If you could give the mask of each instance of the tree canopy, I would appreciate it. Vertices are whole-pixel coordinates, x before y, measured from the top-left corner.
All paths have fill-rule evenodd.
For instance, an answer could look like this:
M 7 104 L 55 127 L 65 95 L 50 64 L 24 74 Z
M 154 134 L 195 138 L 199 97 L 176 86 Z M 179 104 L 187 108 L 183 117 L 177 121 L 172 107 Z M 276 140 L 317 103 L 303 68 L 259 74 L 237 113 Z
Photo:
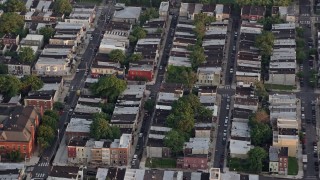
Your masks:
M 170 148 L 172 152 L 176 154 L 177 153 L 182 151 L 183 150 L 183 146 L 185 141 L 184 136 L 182 136 L 179 132 L 175 130 L 170 130 L 166 135 L 164 139 L 164 145 L 169 148 Z
M 256 173 L 260 173 L 262 171 L 263 163 L 263 162 L 267 157 L 268 156 L 266 151 L 263 148 L 259 147 L 255 147 L 249 151 L 248 154 L 249 168 L 250 172 Z
M 269 16 L 258 20 L 258 23 L 262 24 L 264 28 L 264 30 L 270 31 L 272 29 L 272 25 L 275 24 L 285 23 L 286 22 L 282 19 L 281 18 L 278 14 L 277 16 Z
M 256 43 L 255 41 L 256 47 L 260 49 L 262 55 L 266 55 L 269 56 L 271 55 L 273 50 L 274 40 L 275 39 L 273 34 L 272 33 L 272 32 L 267 31 L 263 31 L 261 34 L 256 37 Z
M 191 131 L 194 127 L 195 119 L 199 121 L 205 121 L 209 119 L 210 122 L 213 114 L 211 110 L 207 109 L 203 106 L 202 106 L 198 97 L 193 94 L 189 94 L 180 98 L 172 104 L 172 110 L 169 116 L 167 117 L 166 122 L 168 126 L 182 132 L 190 133 Z
M 130 59 L 129 57 L 130 62 L 137 62 L 143 59 L 143 55 L 140 53 L 133 53 L 130 57 Z
M 157 18 L 159 17 L 159 13 L 158 13 L 157 9 L 153 8 L 147 8 L 140 16 L 139 21 L 140 19 L 140 25 L 146 24 L 145 23 L 145 22 L 151 20 L 149 19 Z
M 141 27 L 139 26 L 135 26 L 132 31 L 130 36 L 129 37 L 130 42 L 135 43 L 133 42 L 137 42 L 140 39 L 145 38 L 147 34 L 147 31 Z
M 200 46 L 196 45 L 191 48 L 192 49 L 189 59 L 190 57 L 191 63 L 193 70 L 196 70 L 199 66 L 200 65 L 206 61 L 206 55 L 204 53 L 204 48 Z
M 54 11 L 58 13 L 65 14 L 70 14 L 72 11 L 72 6 L 69 0 L 56 0 L 54 4 Z
M 8 2 L 7 0 L 5 4 L 4 4 L 6 12 L 22 12 L 26 11 L 25 3 L 23 1 L 19 0 L 8 0 Z
M 16 33 L 21 29 L 22 29 L 24 24 L 24 20 L 23 17 L 16 13 L 10 12 L 6 13 L 4 13 L 0 18 L 0 25 L 1 23 L 0 29 L 0 33 L 4 33 L 2 34 L 9 33 Z
M 269 118 L 268 114 L 267 114 L 261 110 L 260 111 L 252 115 L 249 120 L 249 125 L 251 129 L 250 133 L 251 137 L 252 144 L 255 146 L 263 146 L 266 144 L 270 143 L 272 140 L 273 133 L 269 122 Z
M 94 118 L 92 123 L 90 127 L 90 136 L 97 140 L 104 139 L 115 139 L 120 138 L 120 130 L 119 128 L 115 126 L 111 126 L 108 122 L 108 120 L 103 118 L 104 115 L 97 114 Z
M 97 95 L 103 96 L 104 97 L 108 97 L 108 100 L 116 100 L 117 97 L 125 90 L 127 85 L 125 80 L 118 79 L 116 76 L 112 75 L 111 76 L 103 77 L 100 78 L 97 83 L 94 83 L 91 87 L 92 92 Z
M 8 74 L 8 66 L 6 64 L 2 64 L 1 62 L 0 67 L 0 75 L 3 74 Z
M 39 126 L 37 136 L 37 142 L 42 151 L 43 150 L 49 147 L 53 141 L 55 136 L 56 131 L 58 126 L 59 116 L 57 112 L 52 110 L 47 110 L 44 113 L 43 117 L 42 115 L 42 124 Z
M 118 49 L 114 49 L 116 50 L 112 50 L 109 54 L 109 56 L 110 60 L 111 60 L 115 62 L 123 63 L 125 61 L 126 57 L 123 51 Z
M 18 58 L 21 63 L 32 64 L 36 59 L 35 53 L 33 49 L 30 47 L 24 47 L 20 48 L 18 55 Z
M 22 85 L 22 89 L 27 90 L 35 91 L 40 89 L 42 88 L 44 84 L 42 80 L 38 77 L 34 75 L 28 75 L 21 78 Z
M 266 6 L 273 6 L 271 5 L 278 6 L 287 6 L 291 4 L 292 2 L 292 0 L 236 0 L 236 3 L 240 5 L 241 6 L 245 5 L 249 5 Z
M 52 38 L 55 33 L 55 30 L 51 27 L 46 27 L 48 26 L 44 27 L 43 27 L 39 29 L 39 34 L 43 35 L 44 37 L 44 41 L 45 43 L 49 43 L 50 38 Z
M 181 83 L 185 85 L 186 87 L 190 89 L 194 84 L 197 80 L 197 76 L 196 73 L 193 72 L 191 68 L 179 66 L 175 66 L 169 65 L 167 72 L 166 81 L 172 83 Z
M 21 82 L 17 77 L 10 75 L 0 75 L 0 93 L 6 96 L 7 97 L 12 97 L 16 95 L 17 95 L 20 90 L 21 86 Z

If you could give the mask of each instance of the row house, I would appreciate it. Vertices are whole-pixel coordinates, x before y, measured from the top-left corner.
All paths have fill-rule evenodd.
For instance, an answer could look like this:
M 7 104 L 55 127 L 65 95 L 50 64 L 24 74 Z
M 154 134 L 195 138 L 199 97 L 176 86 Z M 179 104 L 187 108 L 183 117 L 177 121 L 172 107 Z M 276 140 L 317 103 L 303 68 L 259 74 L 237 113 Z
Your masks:
M 33 0 L 35 1 L 28 0 L 26 3 L 26 7 L 28 11 L 34 12 L 38 11 L 36 12 L 52 12 L 53 10 L 54 3 L 52 1 L 38 0 Z
M 44 44 L 44 36 L 42 35 L 32 34 L 28 34 L 26 37 L 21 40 L 20 45 L 31 46 L 36 46 L 38 48 L 42 48 Z
M 272 9 L 272 16 L 278 16 L 285 21 L 289 23 L 295 23 L 296 21 L 296 12 L 295 7 L 292 3 L 292 5 L 286 6 L 273 6 Z
M 168 2 L 161 2 L 159 8 L 159 16 L 165 19 L 167 19 L 169 15 L 169 11 L 170 3 Z
M 177 25 L 176 27 L 175 34 L 171 34 L 171 36 L 174 36 L 173 41 L 173 42 L 169 57 L 168 64 L 174 66 L 178 66 L 191 67 L 191 62 L 189 58 L 191 51 L 187 48 L 190 46 L 195 44 L 196 42 L 196 36 L 193 29 L 196 27 L 191 23 L 194 21 L 190 20 L 179 20 Z
M 252 22 L 256 22 L 260 19 L 264 18 L 266 11 L 266 7 L 262 6 L 243 6 L 241 9 L 241 19 L 244 20 Z
M 206 57 L 206 61 L 205 63 L 200 65 L 197 70 L 197 76 L 198 78 L 196 83 L 197 85 L 212 86 L 217 86 L 220 84 L 221 80 L 222 68 L 222 64 L 219 62 L 222 62 L 223 57 L 223 53 L 225 50 L 226 37 L 227 29 L 227 23 L 225 23 L 221 26 L 217 24 L 213 23 L 208 27 L 207 27 L 202 45 L 204 49 Z
M 147 148 L 147 157 L 156 157 L 160 158 L 164 157 L 171 157 L 171 150 L 164 145 L 164 138 L 167 133 L 172 129 L 168 127 L 167 128 L 166 119 L 169 114 L 172 107 L 172 103 L 182 97 L 184 89 L 182 84 L 166 83 L 162 83 L 158 94 L 156 108 L 155 116 L 148 135 Z
M 96 6 L 94 5 L 75 5 L 77 6 L 73 6 L 72 12 L 70 13 L 69 17 L 65 19 L 65 22 L 74 23 L 84 24 L 87 28 L 91 28 L 95 18 L 96 10 Z
M 124 166 L 128 164 L 130 153 L 131 155 L 131 146 L 132 134 L 122 134 L 120 139 L 114 139 L 113 141 L 109 140 L 103 140 L 97 141 L 90 139 L 86 139 L 78 137 L 79 138 L 72 138 L 69 142 L 67 146 L 68 150 L 68 162 L 75 164 L 83 164 L 81 163 L 90 164 L 94 164 L 114 166 Z
M 18 35 L 12 34 L 6 33 L 8 34 L 4 34 L 2 38 L 0 39 L 0 43 L 4 45 L 19 45 L 20 40 L 20 36 Z
M 18 60 L 9 56 L 4 56 L 6 57 L 0 57 L 0 62 L 7 65 L 8 69 L 8 74 L 15 75 L 23 76 L 26 75 L 30 75 L 31 73 L 31 64 L 27 63 L 22 63 Z
M 297 99 L 295 94 L 270 94 L 269 96 L 269 100 L 270 106 L 269 104 L 270 115 L 270 119 L 273 124 L 278 118 L 282 118 L 297 119 L 297 107 L 298 99 Z
M 62 77 L 41 77 L 41 81 L 42 80 L 44 84 L 42 88 L 37 91 L 29 93 L 29 95 L 24 98 L 24 105 L 29 106 L 34 106 L 43 111 L 48 110 L 52 110 L 54 102 L 57 102 L 60 94 L 62 93 L 64 83 Z
M 215 15 L 216 21 L 221 21 L 228 20 L 230 17 L 231 11 L 231 7 L 229 5 L 217 4 L 215 8 Z M 202 8 L 205 8 L 205 4 L 204 7 Z
M 295 48 L 296 44 L 295 39 L 295 23 L 288 23 L 286 24 L 276 24 L 272 26 L 272 31 L 275 37 L 275 43 L 273 53 L 270 59 L 269 72 L 269 80 L 265 83 L 272 84 L 291 85 L 295 85 L 296 81 L 296 52 Z
M 180 171 L 182 170 L 176 171 L 170 170 L 142 169 L 136 169 L 126 168 L 128 169 L 117 167 L 112 167 L 108 168 L 98 168 L 96 175 L 94 178 L 98 180 L 111 179 L 116 179 L 121 180 L 126 179 L 137 179 L 135 180 L 152 179 L 163 180 L 172 179 L 176 179 L 180 177 L 185 177 L 185 179 L 210 180 L 221 180 L 220 176 L 221 178 L 220 172 L 218 168 L 211 168 L 209 173 L 200 171 L 194 172 Z
M 102 54 L 101 55 L 100 53 L 96 55 L 94 59 L 90 71 L 91 69 L 91 76 L 94 77 L 98 77 L 104 75 L 110 75 L 123 76 L 124 74 L 124 68 L 121 68 L 121 66 L 120 62 L 115 62 L 111 60 L 110 59 L 108 55 Z
M 269 172 L 272 173 L 276 173 L 282 175 L 287 175 L 288 173 L 288 149 L 287 147 L 283 147 L 279 148 L 278 147 L 270 146 L 269 151 Z
M 192 20 L 194 20 L 195 16 L 200 13 L 201 13 L 203 5 L 204 4 L 192 3 L 181 3 L 180 7 L 179 16 L 180 17 L 186 18 Z
M 35 22 L 54 23 L 58 21 L 62 21 L 64 18 L 64 14 L 60 14 L 50 11 L 44 12 L 34 11 L 30 11 L 28 12 L 21 12 L 20 14 L 24 19 L 27 25 L 29 25 L 33 22 Z
M 83 167 L 65 166 L 52 166 L 50 169 L 50 171 L 47 178 L 45 179 L 50 180 L 56 180 L 60 179 L 69 180 L 82 180 L 85 174 L 84 172 L 86 169 L 87 168 Z M 40 174 L 42 174 L 41 172 Z
M 272 146 L 279 148 L 288 148 L 288 156 L 293 157 L 297 157 L 299 145 L 299 137 L 298 133 L 299 131 L 299 127 L 298 120 L 296 119 L 292 119 L 278 118 L 275 126 L 273 129 L 273 139 Z
M 136 127 L 141 116 L 142 104 L 142 102 L 145 96 L 146 85 L 144 82 L 138 83 L 140 82 L 129 81 L 126 89 L 118 98 L 110 123 L 111 125 L 119 127 L 121 131 L 128 132 L 132 132 Z
M 69 123 L 68 124 L 66 128 L 66 134 L 65 132 L 66 138 L 66 143 L 68 144 L 71 139 L 76 138 L 87 138 L 87 140 L 90 136 L 90 127 L 92 123 L 92 120 L 83 119 L 79 118 L 71 118 Z
M 35 139 L 35 135 L 37 128 L 39 124 L 39 115 L 35 108 L 30 106 L 20 106 L 5 104 L 0 104 L 0 113 L 3 117 L 3 121 L 1 122 L 0 135 L 0 152 L 3 157 L 8 153 L 15 151 L 19 151 L 22 157 L 29 159 L 32 155 L 35 149 L 36 143 Z
M 119 22 L 124 22 L 132 24 L 134 24 L 138 23 L 140 15 L 142 11 L 142 8 L 140 7 L 125 6 L 125 4 L 123 4 L 117 3 L 115 6 L 117 10 L 117 11 L 114 12 L 113 16 L 112 21 Z M 121 8 L 118 8 L 119 7 Z
M 112 30 L 110 31 L 106 31 L 104 34 L 99 47 L 98 52 L 104 54 L 108 54 L 113 50 L 120 50 L 124 52 L 125 53 L 129 45 L 129 41 L 128 36 L 129 38 L 129 32 L 126 31 L 122 32 L 122 30 L 118 31 L 119 30 Z
M 243 22 L 241 26 L 240 31 L 238 46 L 238 52 L 236 62 L 237 62 L 236 73 L 236 77 L 235 75 L 237 86 L 249 87 L 254 85 L 255 82 L 260 81 L 261 71 L 261 58 L 259 55 L 258 49 L 255 46 L 255 39 L 262 31 L 262 26 L 257 24 Z

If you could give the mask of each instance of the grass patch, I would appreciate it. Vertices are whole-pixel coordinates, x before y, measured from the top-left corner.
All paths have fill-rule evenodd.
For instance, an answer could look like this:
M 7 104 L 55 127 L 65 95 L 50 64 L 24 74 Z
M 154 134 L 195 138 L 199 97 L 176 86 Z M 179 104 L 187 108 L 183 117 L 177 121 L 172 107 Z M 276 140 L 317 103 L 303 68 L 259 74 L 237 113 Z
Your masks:
M 293 157 L 289 157 L 288 160 L 288 175 L 297 175 L 298 173 L 298 168 L 299 170 L 298 166 L 298 162 L 297 158 Z
M 148 158 L 146 162 L 146 167 L 153 168 L 176 168 L 176 159 L 170 158 Z
M 266 89 L 273 90 L 278 90 L 289 91 L 294 90 L 297 88 L 294 86 L 289 85 L 285 85 L 269 84 L 264 84 Z
M 249 164 L 246 159 L 234 158 L 230 158 L 228 161 L 228 166 L 231 171 L 246 172 L 248 172 L 249 168 Z

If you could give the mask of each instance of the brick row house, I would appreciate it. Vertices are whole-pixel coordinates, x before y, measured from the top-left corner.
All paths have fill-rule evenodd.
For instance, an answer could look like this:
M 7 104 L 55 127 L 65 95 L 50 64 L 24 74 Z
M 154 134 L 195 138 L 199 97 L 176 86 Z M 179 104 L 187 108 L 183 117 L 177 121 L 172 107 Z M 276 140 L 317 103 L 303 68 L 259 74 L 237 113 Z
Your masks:
M 0 104 L 1 123 L 0 126 L 0 153 L 4 158 L 7 153 L 14 151 L 20 151 L 22 158 L 29 158 L 32 156 L 35 149 L 35 136 L 36 130 L 39 124 L 39 115 L 36 110 L 36 108 L 29 106 L 25 106 L 27 107 L 5 104 Z

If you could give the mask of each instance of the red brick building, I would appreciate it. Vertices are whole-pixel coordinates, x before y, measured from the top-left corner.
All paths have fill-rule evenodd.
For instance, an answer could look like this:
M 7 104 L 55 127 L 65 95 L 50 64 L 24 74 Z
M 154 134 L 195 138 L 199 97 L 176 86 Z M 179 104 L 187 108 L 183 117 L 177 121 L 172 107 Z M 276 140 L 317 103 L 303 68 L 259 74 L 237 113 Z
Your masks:
M 7 45 L 18 45 L 19 43 L 19 35 L 10 34 L 6 34 L 0 39 L 2 44 Z
M 187 155 L 183 157 L 179 158 L 178 157 L 177 164 L 177 168 L 190 169 L 195 170 L 204 169 L 208 169 L 208 158 L 206 154 L 195 154 L 193 155 Z
M 279 159 L 279 165 L 278 163 L 279 170 L 279 174 L 287 175 L 288 171 L 288 147 L 282 147 L 279 151 L 278 157 Z
M 243 6 L 241 10 L 241 16 L 242 20 L 256 21 L 262 18 L 264 18 L 265 12 L 266 12 L 266 8 L 263 6 Z
M 53 107 L 55 96 L 56 91 L 54 90 L 50 90 L 48 91 L 38 91 L 26 97 L 25 97 L 24 101 L 24 105 L 27 106 L 31 106 L 36 107 L 44 111 L 47 110 L 52 110 L 53 108 Z
M 0 125 L 0 154 L 5 155 L 13 151 L 20 151 L 22 158 L 27 157 L 25 158 L 30 158 L 35 148 L 35 133 L 37 128 L 39 124 L 39 115 L 36 111 L 34 107 L 28 106 L 27 107 L 12 105 L 4 104 L 0 106 L 0 113 L 4 118 Z
M 154 69 L 152 65 L 149 65 L 145 64 L 143 65 L 130 65 L 129 71 L 128 72 L 127 79 L 132 80 L 143 80 L 152 81 L 152 80 L 154 76 Z

